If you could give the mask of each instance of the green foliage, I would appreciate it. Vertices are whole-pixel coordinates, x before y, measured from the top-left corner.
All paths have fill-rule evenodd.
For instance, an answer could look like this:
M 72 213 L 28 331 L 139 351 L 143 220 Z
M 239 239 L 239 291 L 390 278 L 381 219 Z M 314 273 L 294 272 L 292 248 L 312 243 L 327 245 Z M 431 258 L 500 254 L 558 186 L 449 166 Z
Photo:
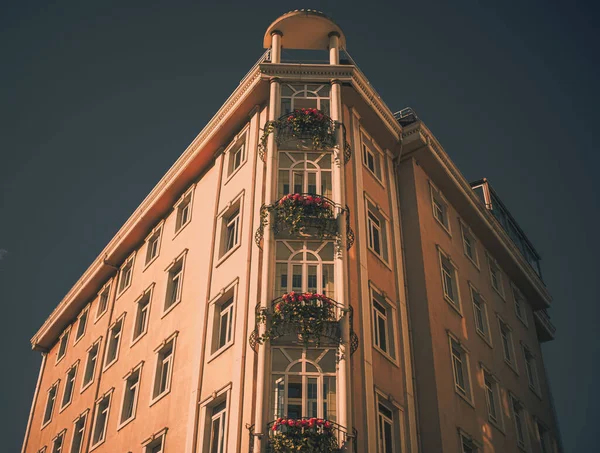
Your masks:
M 274 423 L 270 430 L 269 443 L 269 453 L 335 453 L 339 452 L 339 447 L 337 439 L 333 430 L 333 424 L 325 420 L 312 418 L 308 419 L 291 420 L 280 419 Z

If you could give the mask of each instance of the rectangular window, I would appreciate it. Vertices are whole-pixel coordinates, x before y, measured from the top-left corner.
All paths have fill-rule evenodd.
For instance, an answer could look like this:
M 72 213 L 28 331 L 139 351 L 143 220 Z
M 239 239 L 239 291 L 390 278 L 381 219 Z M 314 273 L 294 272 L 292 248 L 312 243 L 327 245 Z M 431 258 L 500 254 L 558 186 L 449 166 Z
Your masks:
M 120 419 L 120 426 L 124 425 L 127 422 L 135 418 L 139 389 L 141 370 L 141 366 L 138 366 L 125 380 L 123 403 Z
M 53 443 L 52 453 L 63 453 L 63 449 L 65 433 L 64 431 L 60 433 L 54 438 Z
M 463 396 L 470 400 L 471 399 L 470 386 L 470 380 L 468 360 L 467 354 L 463 347 L 454 339 L 450 337 L 452 362 L 454 377 L 456 391 Z
M 538 377 L 537 366 L 536 361 L 534 356 L 529 349 L 525 346 L 523 346 L 523 349 L 529 386 L 535 393 L 539 393 L 539 382 Z
M 58 363 L 66 354 L 66 352 L 68 344 L 68 340 L 70 331 L 70 327 L 64 331 L 59 340 L 59 346 L 57 354 L 56 363 Z
M 119 353 L 120 342 L 122 334 L 123 323 L 124 315 L 122 315 L 111 327 L 109 331 L 108 343 L 104 366 L 105 369 L 109 367 L 112 364 L 117 361 Z
M 96 364 L 99 352 L 100 340 L 97 340 L 95 344 L 91 346 L 88 352 L 86 362 L 85 370 L 82 383 L 82 390 L 84 389 L 94 380 Z
M 526 311 L 527 303 L 524 297 L 518 288 L 512 285 L 512 290 L 516 315 L 519 320 L 522 321 L 525 326 L 528 326 L 527 316 Z
M 225 426 L 227 410 L 226 401 L 223 402 L 212 407 L 208 412 L 210 415 L 210 436 L 208 453 L 224 453 L 225 449 Z
M 161 241 L 162 231 L 162 224 L 157 227 L 153 229 L 152 233 L 150 234 L 146 240 L 146 249 L 145 266 L 147 266 L 157 258 L 159 254 Z
M 458 284 L 456 268 L 448 255 L 439 250 L 442 281 L 442 283 L 444 298 L 454 306 L 457 310 L 461 311 Z
M 527 450 L 527 430 L 525 420 L 525 415 L 524 410 L 522 405 L 515 397 L 511 395 L 511 403 L 513 416 L 515 423 L 515 427 L 517 443 L 518 447 L 524 450 Z
M 461 226 L 463 246 L 464 252 L 467 257 L 471 260 L 476 267 L 479 267 L 478 259 L 477 246 L 477 242 L 471 230 L 465 225 L 461 221 Z
M 118 288 L 118 295 L 122 294 L 126 289 L 128 289 L 131 284 L 133 272 L 134 254 L 132 254 L 123 264 L 120 269 Z
M 164 432 L 163 434 L 157 437 L 144 447 L 144 453 L 164 453 L 165 436 Z
M 505 361 L 509 364 L 514 368 L 516 364 L 515 362 L 513 341 L 512 338 L 512 331 L 510 327 L 503 321 L 499 318 L 499 325 L 501 337 L 503 352 Z
M 134 323 L 133 334 L 132 342 L 134 342 L 143 335 L 147 332 L 149 320 L 150 303 L 152 294 L 152 288 L 148 288 L 144 293 L 140 299 L 136 303 L 136 315 Z
M 181 199 L 177 204 L 175 208 L 176 212 L 175 233 L 177 233 L 191 221 L 192 195 L 192 190 L 190 189 L 187 193 L 183 195 Z
M 242 196 L 239 196 L 237 199 L 230 203 L 232 205 L 219 215 L 220 228 L 219 229 L 220 233 L 219 258 L 223 257 L 238 247 L 241 241 L 241 216 Z
M 448 204 L 445 199 L 441 193 L 434 185 L 430 183 L 430 187 L 431 197 L 433 216 L 447 232 L 450 232 L 450 227 L 448 211 Z
M 377 419 L 378 441 L 378 453 L 394 453 L 399 450 L 401 443 L 399 436 L 398 421 L 398 410 L 386 402 L 379 398 L 378 397 L 377 406 Z
M 229 152 L 228 167 L 227 177 L 230 177 L 241 165 L 245 160 L 245 147 L 243 143 L 235 145 Z
M 461 453 L 476 453 L 480 451 L 474 441 L 470 437 L 466 435 L 461 433 L 460 435 Z
M 157 352 L 157 361 L 152 396 L 153 400 L 155 400 L 169 392 L 171 384 L 173 368 L 173 362 L 175 342 L 175 337 L 165 343 Z
M 239 242 L 239 229 L 240 215 L 239 210 L 235 210 L 226 220 L 225 246 L 224 253 L 226 253 L 234 248 Z
M 76 374 L 78 366 L 78 361 L 67 371 L 65 381 L 65 385 L 63 393 L 63 396 L 61 404 L 61 409 L 65 408 L 66 406 L 70 404 L 72 400 L 73 392 L 74 387 L 76 378 Z
M 395 360 L 395 340 L 394 317 L 394 311 L 383 295 L 372 287 L 372 305 L 373 321 L 374 343 L 377 348 Z
M 88 317 L 89 309 L 89 305 L 84 308 L 79 316 L 76 332 L 74 342 L 76 343 L 84 336 L 86 329 Z
M 381 157 L 380 153 L 371 149 L 367 144 L 363 143 L 363 163 L 376 178 L 377 180 L 382 181 L 381 162 Z
M 107 311 L 110 291 L 110 284 L 107 284 L 100 292 L 98 298 L 98 305 L 96 315 L 96 321 Z
M 96 411 L 94 419 L 95 421 L 92 436 L 92 447 L 96 446 L 105 441 L 108 418 L 110 407 L 111 398 L 112 392 L 103 397 L 97 402 L 96 407 Z
M 82 453 L 83 440 L 84 438 L 87 414 L 87 410 L 86 413 L 82 414 L 74 423 L 74 432 L 71 447 L 70 453 Z
M 232 327 L 233 313 L 233 299 L 229 299 L 219 307 L 219 326 L 218 339 L 217 350 L 229 344 L 232 340 L 233 331 Z
M 486 400 L 487 407 L 489 420 L 493 423 L 500 424 L 501 420 L 500 418 L 501 416 L 500 399 L 499 388 L 498 384 L 495 379 L 490 373 L 483 369 L 484 384 L 485 388 Z
M 490 338 L 489 326 L 487 312 L 487 307 L 481 295 L 473 286 L 470 287 L 473 304 L 476 331 L 489 342 Z
M 181 301 L 182 294 L 183 276 L 185 257 L 185 253 L 175 261 L 168 270 L 168 274 L 167 291 L 165 300 L 164 311 L 166 311 Z
M 387 263 L 388 259 L 387 232 L 386 219 L 376 205 L 367 200 L 367 219 L 368 241 L 368 248 Z
M 48 391 L 47 400 L 43 420 L 43 427 L 47 424 L 52 420 L 53 412 L 58 392 L 59 381 L 57 381 Z
M 492 288 L 504 299 L 504 291 L 502 279 L 502 273 L 500 268 L 495 260 L 490 256 L 488 260 L 489 266 L 490 275 L 491 283 Z

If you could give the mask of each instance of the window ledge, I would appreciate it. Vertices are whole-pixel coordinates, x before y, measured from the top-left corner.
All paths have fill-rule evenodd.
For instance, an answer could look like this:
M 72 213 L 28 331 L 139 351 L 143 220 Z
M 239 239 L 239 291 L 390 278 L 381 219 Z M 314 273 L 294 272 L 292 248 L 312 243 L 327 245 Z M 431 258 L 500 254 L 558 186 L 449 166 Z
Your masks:
M 107 313 L 108 309 L 105 309 L 102 313 L 98 314 L 97 315 L 94 320 L 94 324 L 95 324 Z
M 237 245 L 233 247 L 222 256 L 219 258 L 215 266 L 215 268 L 219 267 L 223 262 L 237 250 L 241 247 L 241 240 Z
M 144 265 L 144 267 L 142 271 L 142 273 L 148 269 L 153 262 L 155 262 L 158 258 L 160 254 L 158 252 L 157 255 L 154 257 Z
M 120 423 L 119 424 L 117 427 L 117 431 L 119 431 L 130 423 L 136 418 L 134 413 L 134 415 L 133 416 L 126 420 Z
M 80 394 L 81 394 L 88 388 L 93 384 L 94 380 L 93 378 L 89 383 L 85 384 L 80 390 Z
M 182 298 L 180 298 L 179 301 L 178 301 L 174 303 L 169 307 L 165 310 L 163 312 L 161 316 L 161 320 L 162 319 L 165 317 L 178 306 L 182 302 Z
M 479 337 L 492 349 L 493 349 L 493 346 L 490 339 L 487 336 L 477 329 L 476 330 L 476 331 Z
M 248 159 L 246 157 L 240 164 L 232 173 L 227 176 L 225 182 L 224 180 L 223 186 L 224 186 L 230 181 L 234 178 L 234 177 L 240 170 L 244 166 Z
M 369 251 L 371 251 L 373 255 L 377 257 L 377 259 L 391 271 L 393 272 L 393 270 L 391 267 L 389 263 L 388 263 L 376 252 L 368 245 L 367 247 Z
M 59 414 L 61 413 L 71 405 L 73 399 L 71 396 L 71 400 L 63 406 L 61 406 L 59 410 Z
M 539 392 L 538 388 L 534 387 L 530 385 L 528 386 L 531 392 L 541 401 L 542 399 L 541 393 Z
M 108 363 L 104 365 L 102 369 L 102 373 L 104 373 L 113 365 L 117 362 L 119 357 L 118 358 L 118 354 L 117 357 L 115 359 Z
M 492 285 L 491 285 L 493 290 L 498 294 L 503 301 L 506 302 L 506 300 L 505 296 L 502 292 Z
M 155 404 L 161 400 L 169 394 L 171 389 L 169 388 L 159 395 L 153 398 L 152 399 L 149 404 L 149 407 L 151 407 Z
M 103 439 L 96 444 L 91 446 L 89 450 L 89 452 L 91 452 L 100 446 L 105 443 L 105 439 Z M 106 436 L 105 437 L 106 439 Z
M 216 351 L 210 355 L 206 362 L 207 364 L 209 363 L 218 357 L 233 346 L 234 342 L 233 339 L 232 341 L 226 344 Z
M 75 339 L 73 345 L 73 347 L 79 343 L 85 336 L 85 333 L 80 336 L 80 337 Z
M 363 161 L 363 166 L 372 176 L 383 189 L 386 189 L 385 185 L 381 179 L 376 175 L 374 171 L 372 171 Z
M 191 217 L 190 215 L 190 219 L 184 224 L 180 226 L 178 230 L 174 233 L 174 235 L 172 239 L 173 241 L 181 232 L 181 231 L 185 229 L 185 227 L 191 223 Z M 190 214 L 191 216 L 191 212 L 190 210 Z
M 375 344 L 373 342 L 373 348 L 379 352 L 382 355 L 390 362 L 397 367 L 400 368 L 399 364 L 396 359 L 395 359 L 388 353 L 383 350 Z
M 475 406 L 473 402 L 465 395 L 458 390 L 455 385 L 455 393 L 465 402 L 472 408 L 475 409 Z
M 147 333 L 147 328 L 146 331 L 145 331 L 132 340 L 130 344 L 130 348 L 132 347 L 140 341 Z
M 496 421 L 494 421 L 488 416 L 488 422 L 502 434 L 506 437 L 506 433 L 501 423 Z
M 451 239 L 452 237 L 452 235 L 449 228 L 444 225 L 437 217 L 433 216 L 433 217 L 435 220 L 442 228 L 448 235 Z
M 504 357 L 504 361 L 514 373 L 518 376 L 519 376 L 519 373 L 514 363 L 509 361 L 505 358 Z
M 450 299 L 446 296 L 444 294 L 444 299 L 457 314 L 462 318 L 464 318 L 464 316 L 462 313 L 462 312 L 459 307 L 456 306 L 455 302 Z
M 465 252 L 464 254 L 467 258 L 474 266 L 477 270 L 477 271 L 481 272 L 481 270 L 479 264 L 474 260 Z
M 52 418 L 51 418 L 46 422 L 42 423 L 42 424 L 40 429 L 42 430 L 52 422 Z

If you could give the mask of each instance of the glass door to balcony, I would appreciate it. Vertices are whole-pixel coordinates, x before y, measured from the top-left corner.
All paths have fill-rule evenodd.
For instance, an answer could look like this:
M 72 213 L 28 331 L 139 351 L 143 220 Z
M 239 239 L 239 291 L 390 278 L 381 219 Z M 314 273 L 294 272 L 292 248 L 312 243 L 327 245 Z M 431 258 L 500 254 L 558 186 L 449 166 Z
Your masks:
M 332 197 L 332 152 L 295 152 L 281 151 L 279 154 L 279 168 L 278 195 L 281 197 L 290 193 L 307 193 L 314 194 L 329 198 Z

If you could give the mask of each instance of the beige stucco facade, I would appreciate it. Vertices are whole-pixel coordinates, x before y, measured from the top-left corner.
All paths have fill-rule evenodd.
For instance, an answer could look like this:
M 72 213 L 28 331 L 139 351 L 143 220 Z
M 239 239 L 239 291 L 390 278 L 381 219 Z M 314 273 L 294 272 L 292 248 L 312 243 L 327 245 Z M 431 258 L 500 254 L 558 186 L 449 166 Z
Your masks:
M 524 451 L 542 451 L 535 431 L 539 420 L 553 446 L 558 436 L 537 335 L 549 320 L 533 314 L 551 304 L 544 286 L 495 221 L 420 121 L 401 125 L 345 51 L 346 37 L 332 20 L 315 11 L 295 11 L 278 18 L 265 33 L 267 51 L 207 125 L 72 288 L 31 341 L 43 357 L 22 453 L 55 452 L 268 452 L 273 438 L 286 432 L 271 429 L 278 418 L 330 420 L 339 446 L 346 452 L 462 452 L 461 435 L 479 452 L 518 452 L 509 395 L 522 402 L 529 432 Z M 290 291 L 323 294 L 333 303 L 333 333 L 321 343 L 304 341 L 293 329 L 259 342 L 276 315 L 273 302 Z M 289 193 L 309 193 L 325 197 L 334 217 L 335 235 L 310 227 L 286 235 L 273 228 L 280 198 Z M 268 134 L 270 124 L 300 108 L 315 108 L 325 115 L 333 142 L 323 145 L 295 137 L 286 141 L 281 130 Z M 449 337 L 460 341 L 470 365 L 468 396 L 456 393 Z M 484 367 L 496 379 L 502 414 L 496 425 L 489 423 L 482 373 Z M 445 300 L 439 251 L 452 258 L 460 301 L 456 307 Z M 477 334 L 469 284 L 480 291 L 487 307 L 489 338 Z M 503 359 L 498 319 L 511 327 L 515 364 L 511 367 Z M 449 226 L 445 230 L 432 213 L 431 186 L 437 188 L 447 206 Z M 301 64 L 283 58 L 281 49 L 311 49 L 325 60 Z M 465 256 L 460 220 L 471 229 L 478 253 L 477 266 Z M 504 298 L 491 287 L 486 250 L 502 270 Z M 521 345 L 534 356 L 538 371 L 535 392 L 529 389 Z M 526 298 L 525 322 L 515 316 L 511 281 Z

